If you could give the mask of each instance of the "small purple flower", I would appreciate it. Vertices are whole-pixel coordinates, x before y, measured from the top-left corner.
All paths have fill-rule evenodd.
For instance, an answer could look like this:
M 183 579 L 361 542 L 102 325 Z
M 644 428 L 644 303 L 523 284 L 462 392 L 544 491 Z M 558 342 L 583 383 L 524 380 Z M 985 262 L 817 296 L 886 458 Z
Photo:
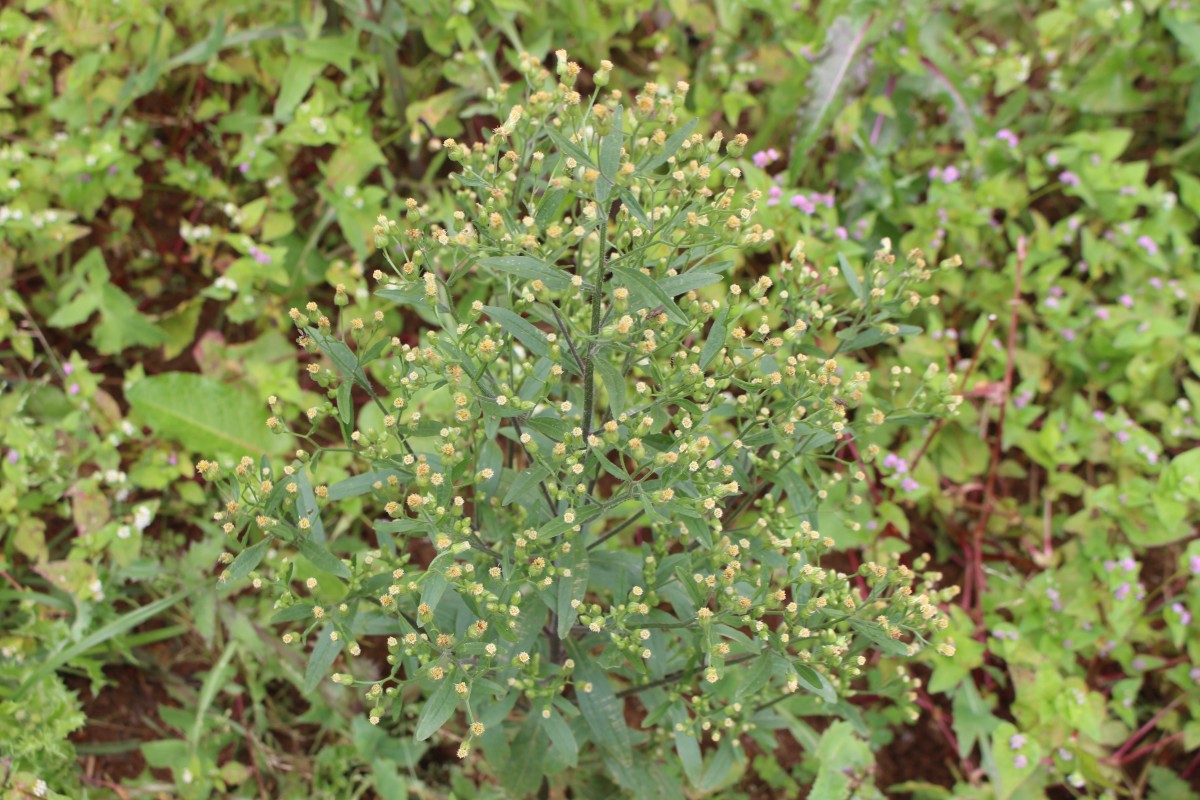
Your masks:
M 78 176 L 81 183 L 89 183 L 93 180 L 93 176 L 89 173 L 83 173 Z
M 1028 764 L 1028 758 L 1023 754 L 1019 754 L 1014 755 L 1013 764 L 1018 769 L 1024 769 Z
M 1194 575 L 1200 575 L 1200 555 L 1192 555 L 1189 560 L 1189 570 Z
M 1104 412 L 1100 410 L 1095 410 L 1092 415 L 1095 421 L 1101 423 L 1105 422 L 1106 416 Z
M 117 175 L 119 171 L 117 165 L 110 165 L 107 170 L 107 175 L 113 176 Z
M 928 176 L 929 180 L 936 180 L 940 178 L 941 174 L 941 168 L 936 166 L 929 169 Z
M 847 240 L 849 235 L 847 229 L 843 226 L 837 226 L 834 230 L 835 235 L 839 238 L 843 240 Z
M 815 210 L 815 206 L 807 197 L 802 194 L 797 194 L 792 197 L 790 201 L 791 206 L 799 209 L 807 215 L 813 214 Z
M 1063 339 L 1068 342 L 1073 342 L 1076 338 L 1076 333 L 1073 329 L 1069 328 L 1063 328 L 1060 333 Z
M 904 478 L 899 487 L 908 494 L 920 488 L 920 484 L 910 476 Z
M 1148 281 L 1151 287 L 1157 290 L 1161 290 L 1163 287 L 1163 283 L 1161 279 L 1157 277 L 1153 277 Z
M 68 393 L 72 396 L 78 395 L 81 390 L 80 384 L 76 383 L 72 383 L 68 388 Z
M 1172 605 L 1172 610 L 1179 616 L 1181 625 L 1188 626 L 1193 618 L 1187 608 L 1182 603 L 1177 602 Z
M 1059 157 L 1054 153 L 1049 153 L 1045 158 L 1045 162 L 1048 166 L 1052 168 L 1056 167 L 1059 163 Z
M 1137 569 L 1137 562 L 1132 557 L 1126 556 L 1118 562 L 1119 566 L 1126 571 L 1132 572 Z
M 835 196 L 831 193 L 815 193 L 811 195 L 811 200 L 815 203 L 824 205 L 828 208 L 833 208 L 835 204 Z
M 1075 187 L 1080 184 L 1080 179 L 1076 174 L 1068 170 L 1060 173 L 1058 177 L 1059 180 L 1064 186 Z
M 1123 582 L 1114 592 L 1114 596 L 1117 601 L 1126 601 L 1130 595 L 1132 588 L 1128 582 Z
M 899 457 L 894 453 L 889 453 L 885 458 L 883 462 L 883 466 L 894 471 L 898 474 L 906 474 L 908 469 L 907 463 L 905 459 Z
M 167 461 L 170 466 L 176 466 L 178 463 L 178 455 L 174 452 L 169 454 Z
M 779 152 L 772 147 L 765 151 L 759 151 L 752 156 L 752 160 L 755 165 L 760 168 L 764 168 L 779 159 Z
M 1026 390 L 1016 397 L 1014 399 L 1014 404 L 1017 408 L 1022 409 L 1026 407 L 1033 398 L 1034 395 L 1032 391 Z
M 1152 238 L 1146 235 L 1142 235 L 1135 241 L 1150 255 L 1157 255 L 1158 251 L 1158 247 Z
M 256 262 L 263 265 L 268 265 L 272 263 L 272 257 L 254 245 L 252 245 L 247 249 Z
M 1138 190 L 1133 186 L 1128 185 L 1122 186 L 1119 190 L 1119 196 L 1132 196 L 1136 194 Z
M 63 365 L 62 371 L 65 376 L 69 376 L 73 373 L 75 368 L 73 364 L 68 362 Z
M 1027 741 L 1025 736 L 1019 733 L 1015 733 L 1010 738 L 1009 745 L 1011 750 L 1020 750 Z
M 1128 442 L 1131 437 L 1127 431 L 1121 430 L 1116 433 L 1116 437 L 1119 442 L 1123 444 Z
M 1124 294 L 1119 297 L 1118 302 L 1122 305 L 1126 307 L 1132 309 L 1134 305 L 1134 300 L 1132 296 L 1128 294 Z
M 1007 143 L 1010 148 L 1015 148 L 1019 145 L 1019 140 L 1016 134 L 1005 127 L 996 133 L 996 139 Z
M 7 460 L 9 463 L 14 465 L 18 463 L 20 457 L 18 451 L 15 449 L 9 449 L 6 455 Z
M 1110 311 L 1105 307 L 1097 307 L 1095 310 L 1095 316 L 1099 319 L 1103 321 L 1107 321 L 1110 317 Z
M 767 206 L 775 206 L 779 204 L 783 193 L 782 187 L 777 186 L 772 186 L 768 191 Z
M 959 170 L 954 166 L 948 166 L 942 173 L 941 179 L 944 184 L 951 184 L 958 180 L 960 176 Z
M 1132 670 L 1143 671 L 1147 668 L 1147 663 L 1143 657 L 1135 657 L 1131 663 Z M 1132 698 L 1127 701 L 1131 704 Z
M 1051 309 L 1056 310 L 1060 307 L 1060 301 L 1058 297 L 1052 297 L 1054 296 L 1045 298 L 1044 304 L 1046 307 Z
M 243 162 L 239 164 L 238 169 L 241 174 L 246 174 L 250 169 L 250 162 Z

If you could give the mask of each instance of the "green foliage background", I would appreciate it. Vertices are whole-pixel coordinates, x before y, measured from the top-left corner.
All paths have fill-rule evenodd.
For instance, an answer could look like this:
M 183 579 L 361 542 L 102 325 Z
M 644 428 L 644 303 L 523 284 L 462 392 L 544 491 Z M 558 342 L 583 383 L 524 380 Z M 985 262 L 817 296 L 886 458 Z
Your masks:
M 268 603 L 250 593 L 217 589 L 214 565 L 224 546 L 193 464 L 198 456 L 280 455 L 292 445 L 263 426 L 269 396 L 303 407 L 319 396 L 299 373 L 287 309 L 344 285 L 357 300 L 376 264 L 371 229 L 379 212 L 400 216 L 406 196 L 447 206 L 445 137 L 471 142 L 495 124 L 493 86 L 513 76 L 521 50 L 549 63 L 560 46 L 590 70 L 607 57 L 631 94 L 646 81 L 690 81 L 687 108 L 706 130 L 750 135 L 743 167 L 750 185 L 779 198 L 762 219 L 787 243 L 803 238 L 813 264 L 862 263 L 883 237 L 938 257 L 961 254 L 965 268 L 937 276 L 940 304 L 920 309 L 922 333 L 873 349 L 874 369 L 925 372 L 931 363 L 964 377 L 965 404 L 949 423 L 901 429 L 879 445 L 905 462 L 873 463 L 874 502 L 857 519 L 829 513 L 819 527 L 855 558 L 924 553 L 965 591 L 951 611 L 958 656 L 905 668 L 886 659 L 871 669 L 881 682 L 908 668 L 921 678 L 907 705 L 866 707 L 860 725 L 794 716 L 778 750 L 706 765 L 703 784 L 718 796 L 893 796 L 905 790 L 918 797 L 1192 796 L 1200 736 L 1200 641 L 1191 618 L 1200 612 L 1196 404 L 1200 402 L 1196 231 L 1200 218 L 1200 11 L 1187 2 L 1072 0 L 1057 3 L 649 2 L 536 3 L 397 0 L 249 3 L 23 0 L 0 8 L 0 531 L 0 791 L 23 798 L 42 782 L 59 797 L 116 796 L 117 790 L 173 796 L 505 797 L 486 765 L 455 762 L 452 746 L 385 735 L 334 687 L 305 680 L 305 655 L 278 644 Z M 136 681 L 153 686 L 153 709 L 125 736 L 100 738 L 86 699 Z M 928 781 L 889 766 L 897 742 L 913 732 L 945 754 Z M 547 783 L 601 798 L 614 792 L 599 764 Z

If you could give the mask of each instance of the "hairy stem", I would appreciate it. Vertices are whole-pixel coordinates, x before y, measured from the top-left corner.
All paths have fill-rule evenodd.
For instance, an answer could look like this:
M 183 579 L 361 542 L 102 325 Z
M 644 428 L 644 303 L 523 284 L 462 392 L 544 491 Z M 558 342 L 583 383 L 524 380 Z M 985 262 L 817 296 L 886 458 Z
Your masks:
M 602 284 L 606 268 L 608 226 L 612 211 L 616 206 L 615 200 L 612 206 L 604 215 L 600 230 L 599 253 L 592 284 L 592 316 L 590 329 L 591 339 L 585 351 L 584 366 L 584 387 L 583 436 L 585 443 L 590 435 L 594 409 L 595 390 L 594 381 L 594 359 L 597 346 L 595 340 L 600 331 L 602 315 Z

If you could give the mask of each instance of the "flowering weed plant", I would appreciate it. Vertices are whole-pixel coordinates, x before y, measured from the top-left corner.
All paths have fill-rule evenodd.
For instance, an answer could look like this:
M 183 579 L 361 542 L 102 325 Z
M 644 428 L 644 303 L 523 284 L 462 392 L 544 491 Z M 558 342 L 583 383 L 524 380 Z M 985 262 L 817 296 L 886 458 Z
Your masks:
M 492 94 L 500 124 L 472 145 L 448 139 L 440 145 L 458 168 L 448 203 L 405 201 L 399 220 L 381 214 L 374 232 L 379 261 L 374 296 L 339 285 L 331 309 L 314 302 L 290 312 L 324 402 L 304 409 L 273 398 L 268 427 L 300 444 L 289 463 L 200 461 L 198 471 L 221 486 L 227 503 L 217 516 L 230 544 L 219 580 L 272 592 L 285 644 L 310 648 L 305 683 L 310 692 L 326 678 L 357 691 L 370 722 L 416 738 L 453 737 L 460 758 L 474 751 L 515 796 L 584 761 L 630 792 L 690 784 L 711 791 L 737 778 L 746 763 L 745 736 L 769 749 L 784 714 L 860 717 L 846 698 L 861 688 L 911 704 L 913 679 L 903 670 L 868 676 L 877 654 L 954 653 L 939 606 L 957 592 L 883 542 L 874 561 L 844 568 L 819 520 L 832 514 L 853 530 L 869 519 L 866 478 L 881 450 L 868 442 L 880 426 L 926 421 L 956 408 L 955 375 L 901 372 L 874 381 L 865 350 L 889 338 L 919 331 L 900 322 L 916 306 L 937 300 L 920 292 L 934 270 L 917 251 L 898 259 L 886 242 L 864 268 L 810 264 L 802 243 L 785 246 L 754 219 L 761 193 L 743 188 L 739 162 L 747 137 L 704 136 L 681 114 L 689 86 L 646 86 L 633 97 L 607 90 L 609 62 L 588 77 L 559 50 L 556 73 L 521 55 L 522 85 L 502 85 Z M 832 768 L 817 779 L 830 792 L 854 777 Z M 418 336 L 394 327 L 417 316 L 425 322 Z M 678 770 L 653 758 L 668 748 L 677 754 Z

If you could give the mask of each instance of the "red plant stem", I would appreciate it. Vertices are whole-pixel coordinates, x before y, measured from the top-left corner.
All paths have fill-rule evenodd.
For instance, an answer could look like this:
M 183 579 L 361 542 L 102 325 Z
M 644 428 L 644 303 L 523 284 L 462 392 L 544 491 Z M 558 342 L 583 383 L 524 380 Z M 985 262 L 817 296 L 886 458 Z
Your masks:
M 1015 368 L 1015 353 L 1018 319 L 1024 264 L 1027 252 L 1027 241 L 1022 235 L 1017 242 L 1015 282 L 1010 303 L 1011 312 L 1006 351 L 1006 361 L 1002 398 L 993 435 L 992 451 L 985 492 L 983 511 L 973 533 L 968 566 L 973 573 L 972 592 L 964 591 L 963 608 L 975 612 L 977 622 L 981 620 L 982 599 L 985 586 L 985 577 L 983 567 L 983 537 L 994 507 L 996 485 L 1003 440 L 1003 433 L 1007 407 L 1011 393 Z
M 1134 761 L 1182 738 L 1185 734 L 1181 731 L 1165 737 L 1155 742 L 1150 743 L 1128 754 L 1116 763 L 1119 765 Z
M 1182 776 L 1184 780 L 1189 780 L 1192 774 L 1200 764 L 1200 752 L 1197 752 L 1197 754 L 1190 763 L 1187 768 L 1183 771 Z
M 1140 728 L 1119 748 L 1107 759 L 1120 764 L 1127 751 L 1155 727 L 1159 720 L 1182 702 L 1184 698 L 1181 694 L 1165 706 Z

